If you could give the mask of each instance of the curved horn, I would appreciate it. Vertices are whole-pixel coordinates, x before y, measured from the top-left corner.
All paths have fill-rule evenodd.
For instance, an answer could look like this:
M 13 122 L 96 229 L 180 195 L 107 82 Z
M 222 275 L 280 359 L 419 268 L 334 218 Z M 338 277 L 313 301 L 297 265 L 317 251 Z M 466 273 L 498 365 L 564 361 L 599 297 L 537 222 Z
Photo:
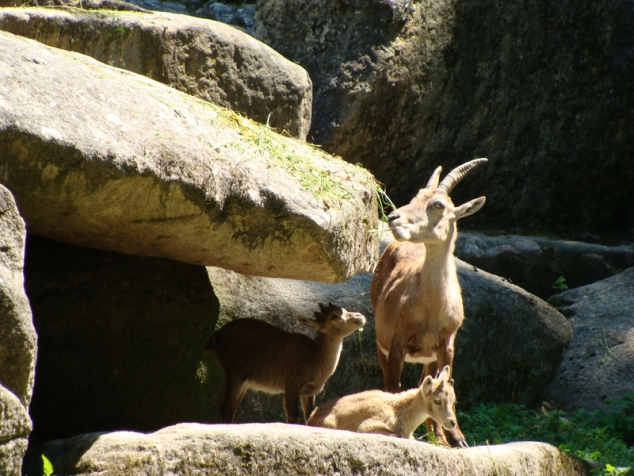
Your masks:
M 438 186 L 438 188 L 445 189 L 448 195 L 454 187 L 465 177 L 467 173 L 479 164 L 489 161 L 485 158 L 478 158 L 470 161 L 460 166 L 453 169 L 443 180 Z
M 442 166 L 438 166 L 435 170 L 429 180 L 425 188 L 436 189 L 438 186 L 440 174 L 442 170 Z

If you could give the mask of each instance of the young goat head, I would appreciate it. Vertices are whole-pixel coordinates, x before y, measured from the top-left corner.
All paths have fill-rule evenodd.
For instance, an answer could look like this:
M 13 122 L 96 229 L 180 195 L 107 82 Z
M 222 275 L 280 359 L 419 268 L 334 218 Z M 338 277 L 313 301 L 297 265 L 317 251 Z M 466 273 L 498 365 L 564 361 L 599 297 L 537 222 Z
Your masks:
M 398 393 L 390 393 L 377 390 L 372 390 L 342 397 L 321 405 L 313 412 L 308 420 L 306 425 L 346 430 L 364 433 L 373 433 L 405 438 L 412 438 L 413 433 L 428 417 L 438 421 L 446 430 L 452 430 L 457 427 L 457 423 L 454 409 L 455 403 L 455 395 L 450 377 L 450 367 L 446 365 L 435 380 L 430 375 L 424 378 L 421 387 Z
M 429 375 L 434 376 L 440 368 L 453 363 L 455 336 L 464 318 L 463 304 L 453 254 L 457 231 L 457 221 L 478 211 L 485 204 L 485 197 L 479 197 L 459 206 L 452 204 L 449 194 L 468 172 L 488 159 L 476 159 L 455 168 L 439 183 L 441 167 L 436 168 L 427 184 L 410 203 L 389 214 L 389 226 L 396 240 L 386 247 L 375 269 L 371 287 L 371 301 L 374 306 L 378 356 L 384 378 L 385 388 L 388 392 L 399 392 L 401 387 L 400 380 L 404 362 L 424 363 L 424 367 L 419 384 Z M 457 426 L 448 432 L 453 446 L 466 446 L 466 441 Z M 446 442 L 445 435 L 437 424 L 436 431 L 439 440 Z
M 284 393 L 284 408 L 288 423 L 299 422 L 298 405 L 301 400 L 304 417 L 308 418 L 314 407 L 315 395 L 321 392 L 326 382 L 335 371 L 342 348 L 343 339 L 365 325 L 365 318 L 362 314 L 349 311 L 329 303 L 328 307 L 320 304 L 320 311 L 314 313 L 315 320 L 298 315 L 297 320 L 303 325 L 318 330 L 318 335 L 314 340 L 303 334 L 286 332 L 261 320 L 247 318 L 234 320 L 224 326 L 210 338 L 205 348 L 208 353 L 215 353 L 225 374 L 225 395 L 221 413 L 224 422 L 233 422 L 237 410 L 247 390 L 251 389 L 273 394 Z

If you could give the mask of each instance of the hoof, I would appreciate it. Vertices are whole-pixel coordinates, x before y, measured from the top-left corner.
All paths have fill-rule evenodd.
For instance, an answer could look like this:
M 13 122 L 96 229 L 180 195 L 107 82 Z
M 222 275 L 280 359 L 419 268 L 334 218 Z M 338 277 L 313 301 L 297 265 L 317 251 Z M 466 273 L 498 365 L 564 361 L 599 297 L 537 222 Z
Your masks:
M 452 441 L 452 442 L 451 446 L 457 448 L 468 448 L 469 446 L 466 441 L 465 439 L 457 439 L 459 440 Z

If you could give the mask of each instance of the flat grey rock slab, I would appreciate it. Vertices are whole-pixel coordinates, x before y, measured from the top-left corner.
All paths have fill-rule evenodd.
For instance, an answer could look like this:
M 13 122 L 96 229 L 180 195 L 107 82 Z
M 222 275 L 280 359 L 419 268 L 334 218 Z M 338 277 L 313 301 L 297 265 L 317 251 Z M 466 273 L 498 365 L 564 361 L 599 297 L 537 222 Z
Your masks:
M 139 75 L 107 66 L 88 57 L 45 46 L 24 38 L 0 32 L 0 181 L 14 194 L 28 231 L 66 243 L 136 255 L 163 257 L 190 263 L 222 267 L 246 274 L 331 282 L 342 281 L 359 272 L 372 270 L 378 253 L 378 239 L 372 231 L 378 222 L 375 180 L 368 171 L 347 163 L 305 143 L 282 136 L 235 113 L 193 97 Z
M 311 123 L 312 107 L 312 82 L 306 70 L 244 32 L 223 23 L 184 15 L 167 13 L 106 11 L 105 8 L 134 6 L 126 3 L 114 4 L 105 4 L 100 11 L 89 11 L 78 8 L 0 8 L 0 30 L 31 38 L 47 45 L 88 55 L 104 63 L 143 75 L 200 98 L 239 112 L 263 124 L 267 124 L 296 138 L 305 140 Z
M 53 463 L 56 473 L 83 476 L 103 474 L 150 475 L 205 474 L 260 475 L 295 475 L 302 474 L 327 475 L 399 475 L 426 474 L 454 476 L 459 475 L 562 475 L 571 476 L 589 474 L 586 463 L 546 443 L 528 442 L 455 450 L 412 440 L 285 424 L 206 425 L 190 423 L 168 427 L 151 434 L 124 432 L 85 434 L 66 440 L 56 440 L 31 450 L 25 468 L 37 474 L 37 460 L 43 452 Z

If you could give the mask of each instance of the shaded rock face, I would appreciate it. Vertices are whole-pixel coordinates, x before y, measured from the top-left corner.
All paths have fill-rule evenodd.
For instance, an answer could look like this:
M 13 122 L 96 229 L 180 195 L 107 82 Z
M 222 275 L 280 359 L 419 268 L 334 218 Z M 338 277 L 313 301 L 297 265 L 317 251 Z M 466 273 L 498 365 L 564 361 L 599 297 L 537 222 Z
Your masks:
M 247 34 L 221 23 L 165 13 L 139 13 L 117 12 L 116 16 L 103 12 L 46 10 L 34 8 L 0 10 L 0 29 L 22 36 L 28 37 L 51 46 L 88 55 L 102 62 L 146 76 L 218 105 L 238 111 L 263 124 L 267 124 L 294 137 L 304 140 L 310 127 L 312 106 L 312 83 L 305 70 Z
M 634 11 L 629 0 L 589 2 L 563 1 L 548 5 L 487 0 L 373 2 L 372 8 L 364 2 L 302 2 L 301 9 L 281 0 L 272 0 L 258 4 L 254 35 L 307 69 L 314 83 L 314 118 L 310 136 L 327 150 L 368 167 L 385 186 L 397 205 L 407 203 L 438 164 L 448 169 L 474 157 L 489 157 L 490 164 L 456 191 L 456 202 L 483 194 L 487 196 L 487 207 L 472 218 L 470 226 L 525 231 L 547 230 L 573 234 L 614 231 L 631 233 L 634 222 L 633 205 L 634 163 L 627 159 L 634 145 L 634 54 Z
M 462 290 L 466 318 L 456 337 L 456 354 L 453 373 L 460 405 L 467 408 L 478 403 L 511 402 L 529 405 L 538 401 L 544 389 L 556 375 L 567 346 L 573 334 L 570 324 L 560 313 L 539 298 L 500 278 L 458 260 L 458 275 Z
M 202 101 L 138 75 L 107 66 L 85 56 L 56 49 L 0 31 L 0 79 L 5 86 L 0 92 L 0 181 L 12 190 L 30 232 L 63 242 L 128 254 L 167 258 L 189 263 L 219 266 L 249 274 L 335 282 L 347 279 L 360 271 L 371 269 L 378 243 L 371 231 L 377 224 L 376 182 L 369 173 L 308 145 L 283 136 L 217 106 Z
M 336 148 L 338 130 L 345 126 L 348 118 L 359 113 L 359 102 L 371 95 L 378 75 L 382 75 L 381 67 L 389 61 L 394 53 L 383 47 L 394 41 L 409 11 L 403 5 L 404 1 L 388 2 L 366 2 L 362 0 L 353 0 L 344 2 L 310 1 L 292 5 L 276 1 L 261 2 L 257 6 L 253 35 L 286 57 L 302 65 L 309 73 L 314 85 L 314 113 L 309 139 L 325 146 L 329 151 Z
M 514 476 L 519 474 L 576 476 L 589 474 L 589 468 L 586 462 L 545 443 L 528 442 L 470 448 L 458 451 L 412 440 L 342 431 L 283 424 L 249 425 L 215 425 L 181 424 L 146 435 L 129 432 L 81 435 L 68 440 L 53 441 L 30 451 L 26 466 L 30 474 L 41 474 L 41 452 L 50 458 L 57 472 L 79 476 L 96 474 L 157 475 L 177 474 L 286 475 L 309 474 L 340 475 L 431 474 L 446 476 L 465 474 Z
M 556 379 L 547 387 L 546 395 L 565 409 L 606 409 L 602 402 L 609 400 L 614 400 L 634 392 L 634 315 L 634 268 L 630 268 L 625 271 L 607 279 L 585 286 L 565 291 L 550 298 L 549 302 L 567 317 L 574 330 L 574 334 L 562 363 L 561 370 Z
M 26 285 L 39 338 L 39 355 L 31 413 L 35 426 L 30 438 L 31 445 L 53 438 L 63 438 L 86 432 L 128 429 L 149 432 L 171 424 L 186 421 L 210 422 L 218 419 L 217 382 L 219 378 L 203 359 L 202 351 L 205 340 L 212 330 L 218 315 L 218 304 L 204 267 L 155 258 L 134 257 L 67 245 L 30 234 L 27 241 Z
M 557 240 L 540 237 L 509 235 L 488 236 L 478 233 L 461 233 L 457 239 L 455 255 L 465 261 L 498 276 L 502 277 L 545 300 L 562 290 L 562 283 L 569 288 L 583 286 L 613 276 L 634 265 L 634 246 L 630 245 L 609 246 L 583 242 Z M 556 283 L 562 277 L 564 281 Z
M 24 287 L 23 271 L 26 233 L 24 222 L 20 216 L 13 197 L 5 187 L 0 186 L 0 475 L 19 475 L 27 445 L 27 438 L 32 428 L 28 410 L 32 395 L 35 367 L 37 338 L 33 324 L 31 311 Z

